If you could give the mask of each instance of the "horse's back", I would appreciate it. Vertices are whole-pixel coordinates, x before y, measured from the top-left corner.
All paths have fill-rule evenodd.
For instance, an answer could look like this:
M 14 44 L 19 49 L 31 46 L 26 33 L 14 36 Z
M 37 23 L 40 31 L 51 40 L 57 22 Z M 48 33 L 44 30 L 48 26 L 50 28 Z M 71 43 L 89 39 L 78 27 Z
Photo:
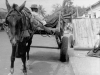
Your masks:
M 29 9 L 25 7 L 24 8 L 21 13 L 22 13 L 23 17 L 22 15 L 23 20 L 22 20 L 24 24 L 22 25 L 24 25 L 23 28 L 26 36 L 27 36 L 27 32 L 29 34 L 27 31 L 28 30 L 32 30 L 31 21 L 30 23 L 31 15 L 32 15 Z

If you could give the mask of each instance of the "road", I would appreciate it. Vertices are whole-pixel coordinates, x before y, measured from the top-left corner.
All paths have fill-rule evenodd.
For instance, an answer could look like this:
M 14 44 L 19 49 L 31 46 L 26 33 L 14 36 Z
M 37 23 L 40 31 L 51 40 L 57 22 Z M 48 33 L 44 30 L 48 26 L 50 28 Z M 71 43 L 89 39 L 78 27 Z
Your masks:
M 63 63 L 59 61 L 60 55 L 60 50 L 56 49 L 57 47 L 57 46 L 54 36 L 50 37 L 43 37 L 40 35 L 35 35 L 33 38 L 30 53 L 30 69 L 28 71 L 28 75 L 74 75 L 74 73 L 71 65 L 69 61 L 69 63 L 67 62 Z M 4 32 L 0 32 L 0 75 L 7 75 L 9 73 L 10 63 L 11 47 L 11 45 L 8 38 L 7 34 Z M 18 58 L 16 58 L 15 62 L 15 66 L 14 75 L 23 75 L 22 70 L 21 71 L 22 67 L 22 63 L 20 59 Z

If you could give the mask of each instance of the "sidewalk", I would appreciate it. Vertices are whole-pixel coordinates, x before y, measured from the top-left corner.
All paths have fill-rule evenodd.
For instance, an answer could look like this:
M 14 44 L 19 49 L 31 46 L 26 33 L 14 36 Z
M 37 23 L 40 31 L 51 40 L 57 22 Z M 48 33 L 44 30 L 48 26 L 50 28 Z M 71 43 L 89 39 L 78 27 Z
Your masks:
M 71 49 L 68 51 L 70 58 L 70 62 L 73 68 L 75 75 L 100 75 L 100 58 L 92 57 L 87 56 L 87 52 L 89 51 L 75 50 Z

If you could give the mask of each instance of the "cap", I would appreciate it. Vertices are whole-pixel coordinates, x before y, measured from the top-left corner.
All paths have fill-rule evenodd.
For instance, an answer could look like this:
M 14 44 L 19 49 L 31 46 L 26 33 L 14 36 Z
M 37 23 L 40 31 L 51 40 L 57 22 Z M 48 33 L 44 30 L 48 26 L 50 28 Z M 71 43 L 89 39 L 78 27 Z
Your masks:
M 37 4 L 32 4 L 30 8 L 38 8 Z

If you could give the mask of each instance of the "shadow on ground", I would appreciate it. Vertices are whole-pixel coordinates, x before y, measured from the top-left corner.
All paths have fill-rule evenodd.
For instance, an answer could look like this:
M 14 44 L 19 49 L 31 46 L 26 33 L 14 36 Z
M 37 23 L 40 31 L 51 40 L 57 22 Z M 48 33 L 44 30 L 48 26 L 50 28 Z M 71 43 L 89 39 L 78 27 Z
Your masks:
M 50 52 L 38 51 L 40 52 L 35 52 L 37 53 L 30 54 L 30 61 L 48 61 L 55 62 L 59 61 L 60 56 L 59 58 L 60 54 L 55 52 Z

